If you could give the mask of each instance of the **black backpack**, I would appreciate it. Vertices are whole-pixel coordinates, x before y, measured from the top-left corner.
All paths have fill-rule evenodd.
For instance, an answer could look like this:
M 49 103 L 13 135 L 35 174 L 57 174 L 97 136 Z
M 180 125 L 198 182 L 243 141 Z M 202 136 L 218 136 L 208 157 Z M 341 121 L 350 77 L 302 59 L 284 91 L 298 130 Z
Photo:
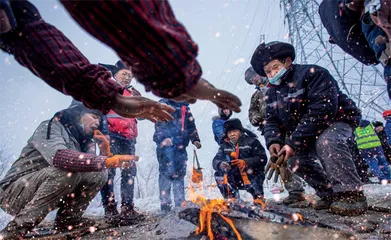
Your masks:
M 340 9 L 338 5 L 338 0 L 323 0 L 319 7 L 319 12 L 321 20 L 331 38 L 329 43 L 335 43 L 344 51 L 365 65 L 377 64 L 378 61 L 374 52 L 370 47 L 365 37 L 362 32 L 361 26 L 360 13 L 357 13 L 347 8 L 343 9 L 342 17 L 340 14 Z

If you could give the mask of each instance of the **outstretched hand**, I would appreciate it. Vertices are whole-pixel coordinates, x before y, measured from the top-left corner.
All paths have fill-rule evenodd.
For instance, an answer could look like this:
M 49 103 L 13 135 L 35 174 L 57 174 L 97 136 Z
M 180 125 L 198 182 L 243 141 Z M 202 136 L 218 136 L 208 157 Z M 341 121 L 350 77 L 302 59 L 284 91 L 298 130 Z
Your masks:
M 157 102 L 147 98 L 139 96 L 123 96 L 117 93 L 116 98 L 116 102 L 112 108 L 116 113 L 124 117 L 131 118 L 144 118 L 149 120 L 155 123 L 155 122 L 159 121 L 166 122 L 174 119 L 171 115 L 175 110 L 175 109 L 165 104 Z
M 219 108 L 224 109 L 230 109 L 231 111 L 240 112 L 240 107 L 242 104 L 238 97 L 226 91 L 216 88 L 203 78 L 201 78 L 198 82 L 190 91 L 175 98 L 172 100 L 179 101 L 186 101 L 190 103 L 194 103 L 198 100 L 207 100 L 211 101 L 216 104 Z

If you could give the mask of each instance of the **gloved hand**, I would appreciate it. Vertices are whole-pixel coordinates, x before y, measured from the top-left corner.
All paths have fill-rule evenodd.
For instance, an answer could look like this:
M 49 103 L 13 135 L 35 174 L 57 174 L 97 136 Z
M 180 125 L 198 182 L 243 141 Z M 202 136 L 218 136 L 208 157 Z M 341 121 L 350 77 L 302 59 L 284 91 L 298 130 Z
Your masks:
M 100 155 L 106 156 L 110 156 L 112 155 L 110 149 L 110 143 L 108 139 L 98 130 L 96 130 L 95 129 L 93 138 L 97 141 L 99 149 L 100 149 Z
M 236 160 L 231 160 L 231 164 L 232 166 L 236 166 L 240 169 L 244 169 L 247 165 L 245 160 L 239 159 L 234 159 Z
M 231 168 L 230 164 L 226 162 L 221 162 L 219 167 L 220 167 L 221 170 L 225 171 L 229 171 Z
M 250 122 L 252 122 L 250 123 L 254 126 L 258 126 L 261 122 L 263 120 L 261 116 L 257 115 L 256 115 L 252 117 Z
M 192 143 L 194 144 L 192 145 L 196 146 L 197 149 L 200 149 L 202 146 L 200 142 L 198 141 L 196 141 Z
M 130 166 L 130 161 L 138 161 L 139 157 L 135 155 L 115 155 L 106 159 L 106 167 L 109 168 L 118 168 L 116 167 L 126 168 Z

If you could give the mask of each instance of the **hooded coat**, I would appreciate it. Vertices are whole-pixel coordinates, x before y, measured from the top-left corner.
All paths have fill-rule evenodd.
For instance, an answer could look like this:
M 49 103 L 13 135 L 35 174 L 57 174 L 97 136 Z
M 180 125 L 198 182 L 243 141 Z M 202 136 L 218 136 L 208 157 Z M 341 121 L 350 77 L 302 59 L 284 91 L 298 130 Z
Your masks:
M 13 163 L 10 169 L 5 176 L 0 182 L 0 188 L 4 189 L 12 183 L 23 176 L 33 172 L 37 172 L 47 167 L 56 167 L 54 159 L 58 151 L 66 149 L 78 152 L 82 152 L 82 145 L 93 136 L 86 136 L 79 123 L 80 117 L 87 112 L 93 113 L 99 115 L 100 112 L 82 107 L 74 107 L 76 108 L 66 109 L 60 112 L 56 113 L 54 117 L 50 120 L 43 121 L 34 132 L 30 139 L 28 141 L 26 146 L 22 149 L 20 157 Z M 62 156 L 62 160 L 72 162 L 73 167 L 79 165 L 81 170 L 87 161 L 93 161 L 88 157 L 96 157 L 99 162 L 104 163 L 106 158 L 97 156 L 90 154 L 86 154 L 85 158 L 79 158 L 80 162 L 73 159 Z M 93 162 L 91 162 L 91 166 L 94 166 Z
M 232 115 L 232 111 L 230 111 L 230 113 L 228 116 L 224 114 L 223 110 L 219 108 L 218 112 L 219 116 L 217 116 L 213 117 L 212 128 L 214 134 L 214 138 L 216 142 L 220 145 L 221 141 L 222 143 L 224 132 L 224 124 Z

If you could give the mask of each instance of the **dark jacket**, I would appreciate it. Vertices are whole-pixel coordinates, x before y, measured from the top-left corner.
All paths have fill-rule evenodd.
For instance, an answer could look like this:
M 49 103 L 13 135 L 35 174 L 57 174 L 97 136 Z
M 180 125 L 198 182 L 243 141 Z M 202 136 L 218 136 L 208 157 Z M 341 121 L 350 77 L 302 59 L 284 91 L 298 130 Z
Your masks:
M 339 90 L 337 82 L 326 69 L 316 65 L 303 65 L 293 64 L 282 78 L 284 79 L 279 86 L 274 86 L 270 87 L 267 93 L 267 116 L 264 134 L 268 148 L 272 143 L 288 144 L 294 148 L 307 147 L 314 143 L 317 137 L 331 124 L 338 121 L 344 122 L 350 124 L 354 129 L 361 120 L 361 111 L 356 107 L 355 103 Z
M 239 149 L 239 154 L 238 159 L 246 160 L 247 168 L 247 173 L 250 174 L 256 175 L 260 173 L 263 173 L 265 164 L 267 163 L 267 158 L 264 147 L 260 143 L 255 134 L 249 134 L 243 131 L 241 136 L 238 141 Z M 217 171 L 222 171 L 219 167 L 223 161 L 230 161 L 234 159 L 230 156 L 231 152 L 235 152 L 235 146 L 230 142 L 228 138 L 225 138 L 223 142 L 220 144 L 220 148 L 217 153 L 213 160 L 213 168 Z M 236 168 L 232 168 L 230 173 L 240 175 L 240 171 Z
M 338 5 L 339 0 L 323 0 L 319 7 L 319 13 L 322 23 L 326 29 L 330 36 L 330 42 L 336 44 L 344 51 L 352 56 L 359 61 L 367 65 L 378 63 L 375 53 L 370 47 L 365 37 L 362 32 L 361 19 L 361 15 L 359 12 L 355 12 L 345 7 L 342 11 L 342 16 L 340 13 L 340 9 Z
M 154 142 L 159 145 L 163 140 L 167 138 L 171 138 L 174 146 L 180 146 L 187 147 L 190 142 L 200 141 L 200 140 L 195 123 L 195 120 L 189 108 L 188 103 L 184 102 L 176 102 L 172 100 L 166 99 L 162 99 L 158 102 L 164 103 L 171 106 L 175 108 L 175 112 L 171 115 L 175 118 L 167 123 L 161 122 L 157 122 L 155 125 L 155 132 L 153 138 Z

